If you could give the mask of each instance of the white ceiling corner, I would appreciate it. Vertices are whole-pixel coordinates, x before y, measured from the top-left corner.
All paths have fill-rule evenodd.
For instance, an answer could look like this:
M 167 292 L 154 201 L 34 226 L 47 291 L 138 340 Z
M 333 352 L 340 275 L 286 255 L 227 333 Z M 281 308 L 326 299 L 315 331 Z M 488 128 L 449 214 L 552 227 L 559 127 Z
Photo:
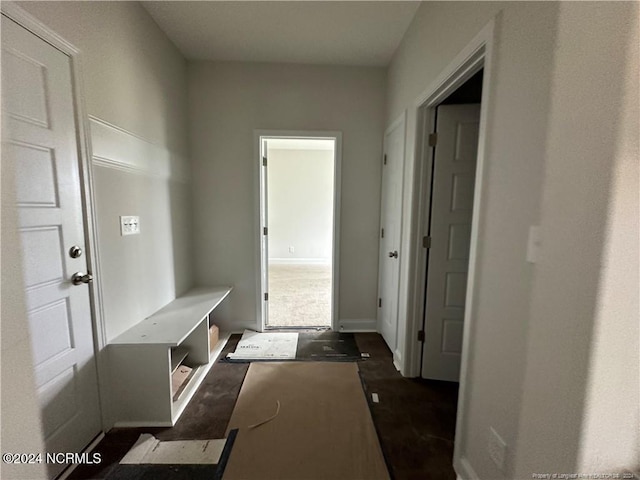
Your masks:
M 144 1 L 143 6 L 188 60 L 200 60 L 266 62 L 368 66 L 387 66 L 420 5 L 418 1 Z

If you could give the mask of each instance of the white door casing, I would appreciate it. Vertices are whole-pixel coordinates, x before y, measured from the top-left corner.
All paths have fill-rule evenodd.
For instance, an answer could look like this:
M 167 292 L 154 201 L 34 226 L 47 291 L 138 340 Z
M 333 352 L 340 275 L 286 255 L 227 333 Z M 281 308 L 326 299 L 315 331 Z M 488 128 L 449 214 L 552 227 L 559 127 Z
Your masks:
M 402 219 L 402 196 L 404 161 L 405 124 L 404 115 L 385 132 L 382 174 L 379 267 L 378 291 L 379 295 L 378 306 L 378 329 L 392 352 L 396 353 L 398 337 L 398 306 L 399 298 L 400 250 Z
M 15 162 L 16 191 L 29 328 L 31 335 L 37 393 L 41 406 L 45 445 L 48 452 L 81 452 L 101 430 L 101 424 L 90 299 L 87 284 L 73 285 L 71 278 L 75 272 L 87 273 L 87 256 L 72 258 L 68 252 L 75 244 L 85 252 L 85 230 L 81 196 L 77 132 L 75 122 L 70 60 L 68 56 L 2 15 L 2 66 L 3 162 Z M 56 476 L 65 465 L 49 465 L 49 476 Z
M 255 187 L 260 194 L 255 196 L 256 213 L 255 224 L 257 228 L 256 235 L 259 239 L 256 250 L 256 263 L 261 270 L 257 278 L 256 291 L 258 295 L 256 317 L 256 329 L 260 331 L 266 330 L 268 315 L 268 300 L 265 300 L 265 293 L 268 299 L 268 239 L 264 232 L 266 227 L 268 232 L 268 167 L 265 163 L 265 159 L 268 155 L 268 140 L 281 139 L 332 140 L 334 144 L 333 157 L 333 206 L 331 282 L 332 287 L 331 298 L 331 330 L 339 330 L 339 301 L 340 241 L 341 178 L 342 132 L 336 131 L 258 130 L 254 130 L 255 155 L 257 155 L 255 175 Z
M 269 316 L 269 304 L 268 300 L 269 282 L 269 268 L 268 215 L 268 170 L 267 166 L 268 162 L 268 143 L 266 139 L 261 139 L 260 144 L 261 151 L 260 160 L 261 177 L 260 191 L 262 206 L 260 214 L 261 236 L 261 287 L 262 299 L 261 297 L 263 316 L 263 328 L 267 327 Z
M 425 340 L 423 348 L 422 377 L 450 381 L 459 381 L 463 333 L 465 303 L 473 206 L 480 112 L 480 104 L 463 105 L 442 105 L 437 108 L 437 144 L 435 148 L 432 181 L 432 195 L 429 234 L 431 238 L 431 245 L 428 252 L 425 309 Z

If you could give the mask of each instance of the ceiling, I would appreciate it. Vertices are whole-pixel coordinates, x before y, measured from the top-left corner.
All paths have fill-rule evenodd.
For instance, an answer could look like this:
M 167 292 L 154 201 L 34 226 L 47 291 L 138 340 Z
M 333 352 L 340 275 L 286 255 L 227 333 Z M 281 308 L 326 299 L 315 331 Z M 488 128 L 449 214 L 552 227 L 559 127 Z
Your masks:
M 143 5 L 188 60 L 202 60 L 295 63 L 365 66 L 387 66 L 419 7 L 420 1 L 149 1 Z

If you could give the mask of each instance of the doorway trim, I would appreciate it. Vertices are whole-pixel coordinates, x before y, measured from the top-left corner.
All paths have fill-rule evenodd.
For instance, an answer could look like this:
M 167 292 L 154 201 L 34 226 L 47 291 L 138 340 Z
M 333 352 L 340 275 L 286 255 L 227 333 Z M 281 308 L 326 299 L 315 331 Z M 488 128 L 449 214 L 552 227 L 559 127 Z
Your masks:
M 385 130 L 383 138 L 382 160 L 384 165 L 387 152 L 387 138 L 396 128 L 403 128 L 403 133 L 400 176 L 400 224 L 399 241 L 398 246 L 401 259 L 404 257 L 403 253 L 404 237 L 404 226 L 405 222 L 404 215 L 405 207 L 404 203 L 405 185 L 404 183 L 406 163 L 407 123 L 407 110 L 404 110 Z M 401 261 L 398 266 L 398 280 L 396 314 L 397 319 L 396 326 L 396 341 L 392 350 L 393 362 L 397 370 L 401 370 L 401 366 L 403 355 L 404 335 L 406 335 L 406 322 L 400 314 L 400 306 L 402 297 L 401 280 L 403 272 L 403 264 Z M 382 223 L 382 209 L 385 198 L 382 196 L 384 184 L 384 166 L 381 174 L 380 221 Z M 382 324 L 381 309 L 378 307 L 376 317 L 376 328 L 378 333 L 381 333 Z M 378 277 L 377 294 L 380 299 L 381 292 L 381 273 L 382 265 L 378 266 Z M 381 251 L 382 243 L 381 233 L 379 234 L 378 259 L 380 263 L 382 255 Z
M 418 340 L 418 333 L 422 328 L 424 313 L 425 277 L 427 256 L 421 240 L 428 233 L 428 221 L 426 213 L 429 207 L 430 177 L 434 148 L 429 147 L 428 136 L 435 131 L 435 109 L 444 99 L 480 70 L 484 68 L 479 129 L 478 146 L 470 242 L 469 265 L 465 306 L 462 353 L 455 439 L 454 466 L 456 472 L 464 478 L 477 478 L 463 454 L 463 430 L 465 421 L 468 372 L 470 364 L 470 342 L 475 325 L 478 270 L 478 253 L 485 186 L 489 159 L 487 136 L 487 126 L 492 107 L 493 71 L 495 67 L 494 50 L 496 42 L 496 23 L 500 21 L 500 13 L 495 18 L 488 22 L 415 101 L 412 113 L 416 122 L 414 181 L 415 190 L 410 200 L 414 206 L 411 221 L 416 230 L 410 237 L 411 247 L 407 296 L 408 320 L 405 369 L 403 373 L 407 376 L 420 376 L 423 343 Z
M 82 207 L 85 227 L 84 232 L 88 269 L 93 275 L 94 281 L 88 285 L 90 296 L 94 350 L 98 383 L 98 396 L 101 415 L 102 435 L 113 426 L 108 408 L 109 403 L 105 393 L 109 391 L 108 378 L 108 361 L 106 353 L 106 347 L 108 343 L 104 320 L 103 297 L 100 272 L 100 267 L 93 178 L 89 120 L 84 99 L 84 90 L 82 70 L 82 52 L 39 20 L 11 1 L 3 1 L 1 7 L 2 14 L 49 44 L 69 57 L 71 74 L 74 118 L 76 125 L 76 137 L 78 153 Z
M 331 318 L 331 330 L 339 331 L 339 269 L 341 182 L 342 144 L 342 131 L 327 131 L 319 130 L 315 131 L 299 130 L 254 130 L 254 187 L 255 205 L 254 209 L 255 243 L 254 249 L 255 253 L 256 279 L 256 331 L 263 332 L 266 328 L 266 312 L 263 306 L 265 290 L 264 290 L 262 266 L 264 261 L 261 245 L 263 235 L 262 212 L 265 207 L 262 189 L 262 140 L 271 138 L 288 139 L 326 139 L 335 141 L 334 147 L 333 216 L 332 257 L 332 295 Z

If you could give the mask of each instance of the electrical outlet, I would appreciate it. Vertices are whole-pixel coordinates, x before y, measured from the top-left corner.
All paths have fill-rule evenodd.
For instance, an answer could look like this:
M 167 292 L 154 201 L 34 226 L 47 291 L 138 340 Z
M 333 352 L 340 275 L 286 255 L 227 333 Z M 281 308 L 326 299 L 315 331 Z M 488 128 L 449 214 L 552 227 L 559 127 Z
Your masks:
M 497 432 L 491 427 L 489 427 L 489 435 L 487 447 L 490 457 L 496 465 L 500 471 L 504 471 L 505 462 L 507 445 Z
M 294 246 L 289 246 L 288 250 L 289 252 L 289 253 L 293 254 L 294 252 Z
M 139 234 L 140 232 L 140 225 L 139 216 L 120 216 L 120 224 L 121 236 Z

